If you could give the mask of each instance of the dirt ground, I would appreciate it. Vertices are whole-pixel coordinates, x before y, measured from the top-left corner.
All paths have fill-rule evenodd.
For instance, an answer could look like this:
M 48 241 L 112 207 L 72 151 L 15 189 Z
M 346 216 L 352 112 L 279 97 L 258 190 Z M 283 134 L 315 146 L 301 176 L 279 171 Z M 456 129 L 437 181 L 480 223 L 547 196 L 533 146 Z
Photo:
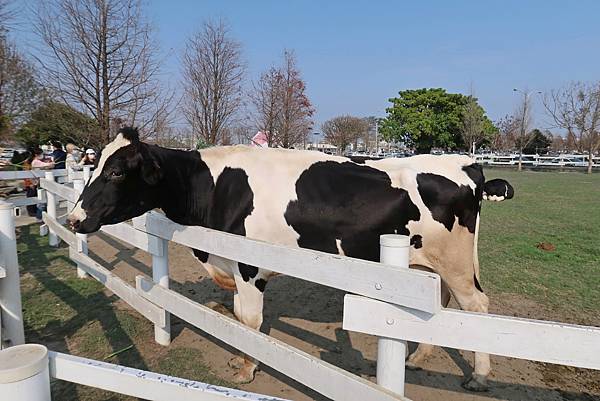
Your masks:
M 489 393 L 467 393 L 460 385 L 464 375 L 471 372 L 473 353 L 438 348 L 432 358 L 418 371 L 407 371 L 406 395 L 414 401 L 453 400 L 540 400 L 548 401 L 571 400 L 600 401 L 600 372 L 493 356 Z M 265 322 L 261 330 L 285 342 L 355 374 L 374 380 L 376 369 L 376 337 L 341 330 L 341 324 L 344 292 L 289 277 L 276 277 L 269 282 L 265 294 Z M 232 294 L 222 290 L 211 281 L 206 272 L 186 248 L 170 243 L 169 248 L 171 288 L 200 303 L 218 302 L 232 311 Z M 113 269 L 119 276 L 132 283 L 136 274 L 151 274 L 150 257 L 144 252 L 132 249 L 103 234 L 90 236 L 90 256 Z M 173 317 L 173 347 L 184 346 L 199 349 L 210 363 L 214 373 L 226 379 L 231 379 L 232 371 L 227 364 L 235 350 L 178 319 Z M 491 312 L 514 316 L 549 319 L 600 326 L 600 316 L 560 316 L 554 311 L 531 301 L 508 295 L 496 296 L 491 295 Z M 297 400 L 325 400 L 322 396 L 266 366 L 262 366 L 253 383 L 239 386 L 246 390 Z

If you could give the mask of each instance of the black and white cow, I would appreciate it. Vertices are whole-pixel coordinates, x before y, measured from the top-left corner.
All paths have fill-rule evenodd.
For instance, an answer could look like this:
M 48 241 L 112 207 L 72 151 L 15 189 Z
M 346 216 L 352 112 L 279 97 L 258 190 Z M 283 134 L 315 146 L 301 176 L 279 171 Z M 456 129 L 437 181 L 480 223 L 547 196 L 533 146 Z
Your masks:
M 447 289 L 444 303 L 448 302 L 451 292 L 463 310 L 487 312 L 488 300 L 478 281 L 477 235 L 481 202 L 485 183 L 481 168 L 467 157 L 422 156 L 414 158 L 376 161 L 358 165 L 345 158 L 308 151 L 251 148 L 244 146 L 218 147 L 189 152 L 166 149 L 140 142 L 136 130 L 126 127 L 103 151 L 98 165 L 69 217 L 72 227 L 81 233 L 92 233 L 105 224 L 114 224 L 138 216 L 151 209 L 161 208 L 171 220 L 184 225 L 199 225 L 274 243 L 312 249 L 375 261 L 379 260 L 379 235 L 388 233 L 409 234 L 411 243 L 410 263 L 412 267 L 427 269 L 439 273 Z M 235 290 L 234 311 L 237 319 L 258 330 L 262 323 L 263 293 L 271 272 L 257 267 L 235 262 L 194 250 L 194 254 L 204 265 L 213 279 L 223 288 Z M 474 375 L 465 383 L 468 388 L 478 390 L 485 388 L 490 366 L 488 354 L 476 354 Z M 252 381 L 256 365 L 252 359 L 242 360 L 235 381 Z M 432 350 L 423 345 L 408 362 L 417 363 Z

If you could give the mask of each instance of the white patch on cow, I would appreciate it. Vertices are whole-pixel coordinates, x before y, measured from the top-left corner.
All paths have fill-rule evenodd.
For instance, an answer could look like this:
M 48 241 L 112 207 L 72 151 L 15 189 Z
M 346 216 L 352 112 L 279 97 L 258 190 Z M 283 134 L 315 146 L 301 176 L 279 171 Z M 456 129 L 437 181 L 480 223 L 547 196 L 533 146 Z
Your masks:
M 459 185 L 468 185 L 475 191 L 476 185 L 472 180 L 462 169 L 462 167 L 474 164 L 473 160 L 469 157 L 464 155 L 436 155 L 425 154 L 404 158 L 391 158 L 372 161 L 365 161 L 367 165 L 381 170 L 388 171 L 397 168 L 411 168 L 420 173 L 429 173 L 444 176 Z
M 243 169 L 248 176 L 248 181 L 254 195 L 254 208 L 251 214 L 245 221 L 246 237 L 284 245 L 297 246 L 298 234 L 287 223 L 284 215 L 290 201 L 297 200 L 295 188 L 296 182 L 301 174 L 309 167 L 316 162 L 330 160 L 341 162 L 345 162 L 349 159 L 324 154 L 319 152 L 269 148 L 254 148 L 241 145 L 236 146 L 208 148 L 200 151 L 202 160 L 207 164 L 215 182 L 226 167 Z
M 89 181 L 88 186 L 97 178 L 99 177 L 108 158 L 121 148 L 122 148 L 131 144 L 130 140 L 124 138 L 120 132 L 116 138 L 103 149 L 101 153 L 101 157 L 98 163 L 98 165 L 95 169 Z
M 345 254 L 341 246 L 341 241 L 340 239 L 336 239 L 336 245 L 338 252 L 338 254 L 345 256 Z
M 115 139 L 102 150 L 101 157 L 88 183 L 85 184 L 87 188 L 95 179 L 99 177 L 105 164 L 107 159 L 119 149 L 132 143 L 123 137 L 120 132 Z M 73 221 L 77 220 L 82 222 L 87 216 L 85 210 L 81 207 L 82 201 L 80 198 L 77 202 L 69 215 L 69 220 Z

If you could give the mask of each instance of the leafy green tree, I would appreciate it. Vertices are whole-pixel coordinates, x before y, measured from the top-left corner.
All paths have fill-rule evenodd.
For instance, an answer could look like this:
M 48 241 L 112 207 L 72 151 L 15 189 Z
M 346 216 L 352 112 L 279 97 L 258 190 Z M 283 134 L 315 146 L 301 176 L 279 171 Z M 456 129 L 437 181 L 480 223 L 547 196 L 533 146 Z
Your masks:
M 33 146 L 45 143 L 51 140 L 58 140 L 64 143 L 70 142 L 81 146 L 99 148 L 103 139 L 99 125 L 94 119 L 80 112 L 65 104 L 53 101 L 50 101 L 45 103 L 33 112 L 30 118 L 17 132 L 15 136 L 18 141 L 28 146 Z
M 419 153 L 427 153 L 434 147 L 455 149 L 460 148 L 467 148 L 461 134 L 463 126 L 463 119 L 465 108 L 470 101 L 474 101 L 477 107 L 471 107 L 474 112 L 481 113 L 482 129 L 487 132 L 493 130 L 491 121 L 486 117 L 482 108 L 476 104 L 476 99 L 465 95 L 447 93 L 443 88 L 425 88 L 421 89 L 401 91 L 398 97 L 390 99 L 392 106 L 386 110 L 388 115 L 382 122 L 381 132 L 386 140 L 402 141 L 408 146 L 415 147 Z
M 552 139 L 545 135 L 538 129 L 533 129 L 530 134 L 531 139 L 528 143 L 523 149 L 523 153 L 528 154 L 533 154 L 537 153 L 540 154 L 544 154 L 548 152 L 548 149 L 552 143 Z

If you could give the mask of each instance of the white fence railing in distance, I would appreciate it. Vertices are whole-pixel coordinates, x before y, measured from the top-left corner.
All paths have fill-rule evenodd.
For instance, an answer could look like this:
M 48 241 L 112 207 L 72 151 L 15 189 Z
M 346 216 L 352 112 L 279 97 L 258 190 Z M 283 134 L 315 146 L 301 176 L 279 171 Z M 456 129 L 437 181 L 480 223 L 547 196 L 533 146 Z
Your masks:
M 45 178 L 47 172 L 52 172 L 53 176 L 58 184 L 70 183 L 76 180 L 82 180 L 87 183 L 91 175 L 91 166 L 84 166 L 78 170 L 74 170 L 70 168 L 65 169 L 43 170 L 2 171 L 0 171 L 0 181 L 18 181 L 28 179 L 36 179 Z M 5 199 L 16 207 L 21 208 L 27 206 L 41 204 L 46 204 L 46 198 L 42 191 L 38 188 L 38 197 L 25 197 L 21 195 L 12 195 Z M 20 211 L 17 209 L 17 215 L 20 215 Z

